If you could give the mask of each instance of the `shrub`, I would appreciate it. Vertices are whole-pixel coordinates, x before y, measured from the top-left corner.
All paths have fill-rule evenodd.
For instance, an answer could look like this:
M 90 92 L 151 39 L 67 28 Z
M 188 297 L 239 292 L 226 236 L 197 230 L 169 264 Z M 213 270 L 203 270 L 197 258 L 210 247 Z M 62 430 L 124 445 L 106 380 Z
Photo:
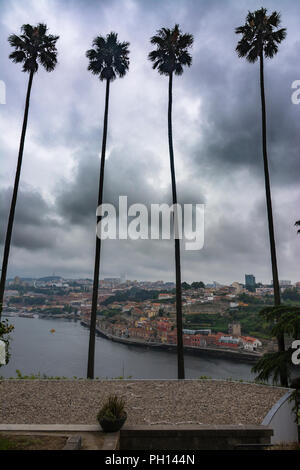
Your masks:
M 98 420 L 103 419 L 114 420 L 122 418 L 126 416 L 125 407 L 125 402 L 122 397 L 121 399 L 116 395 L 110 395 L 101 408 L 97 415 Z

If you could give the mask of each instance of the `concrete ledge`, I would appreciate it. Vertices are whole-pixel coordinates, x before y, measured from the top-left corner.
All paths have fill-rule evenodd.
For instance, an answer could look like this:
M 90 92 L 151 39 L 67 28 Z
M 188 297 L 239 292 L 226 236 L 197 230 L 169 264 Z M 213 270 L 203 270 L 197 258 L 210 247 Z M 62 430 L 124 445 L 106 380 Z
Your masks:
M 161 426 L 126 426 L 120 430 L 120 450 L 183 450 L 225 450 L 236 449 L 239 445 L 246 444 L 256 444 L 260 445 L 269 444 L 273 433 L 273 430 L 266 426 L 244 425 L 239 426 L 233 425 L 184 425 L 171 427 L 167 425 Z
M 274 431 L 267 426 L 259 425 L 176 425 L 157 425 L 147 426 L 141 425 L 129 426 L 123 427 L 119 433 L 104 434 L 104 438 L 103 449 L 108 450 L 183 450 L 225 450 L 236 449 L 240 446 L 251 445 L 256 445 L 260 447 L 264 445 L 269 445 Z M 52 425 L 32 424 L 0 424 L 0 431 L 10 432 L 38 432 L 47 433 L 56 432 L 97 433 L 101 431 L 99 425 L 61 424 Z M 80 435 L 69 437 L 65 450 L 73 450 L 77 449 L 81 442 Z
M 152 426 L 136 425 L 132 426 L 126 425 L 121 429 L 120 433 L 125 435 L 136 434 L 148 436 L 151 435 L 155 436 L 159 433 L 160 436 L 169 435 L 173 435 L 189 433 L 191 432 L 196 435 L 203 435 L 203 433 L 211 435 L 226 435 L 239 432 L 239 435 L 252 435 L 263 434 L 270 437 L 274 432 L 269 427 L 260 425 L 198 425 L 188 424 L 186 425 L 175 425 L 172 427 L 169 425 L 150 425 Z
M 93 432 L 101 430 L 98 424 L 93 425 L 71 424 L 0 424 L 0 431 L 18 431 L 41 432 L 78 432 Z

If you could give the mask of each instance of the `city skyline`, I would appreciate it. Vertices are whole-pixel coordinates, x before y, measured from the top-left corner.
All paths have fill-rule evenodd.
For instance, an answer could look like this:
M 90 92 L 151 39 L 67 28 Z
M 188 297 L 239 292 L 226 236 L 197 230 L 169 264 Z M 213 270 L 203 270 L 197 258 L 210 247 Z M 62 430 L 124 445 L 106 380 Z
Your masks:
M 119 280 L 120 284 L 128 282 L 149 283 L 154 283 L 163 282 L 164 284 L 168 284 L 173 283 L 175 287 L 175 282 L 170 279 L 148 279 L 134 278 L 129 279 L 129 278 L 122 279 L 121 276 L 117 276 L 102 274 L 99 279 L 99 282 L 107 280 Z M 82 277 L 78 276 L 74 277 L 67 277 L 63 276 L 58 273 L 51 274 L 43 275 L 40 276 L 38 275 L 34 277 L 30 276 L 29 277 L 16 275 L 8 278 L 6 282 L 11 282 L 18 278 L 25 281 L 30 279 L 35 280 L 40 280 L 48 278 L 54 278 L 66 280 L 88 280 L 92 282 L 92 277 Z M 183 279 L 182 282 L 186 282 L 190 283 L 195 282 L 199 282 L 201 281 L 207 286 L 214 285 L 225 286 L 230 285 L 237 282 L 242 285 L 247 286 L 247 283 L 241 280 L 237 279 L 232 280 L 227 283 L 222 283 L 216 280 L 210 280 L 206 282 L 197 279 L 194 279 L 190 281 Z M 292 286 L 300 283 L 297 279 L 294 281 L 290 279 L 279 279 L 279 282 L 282 287 Z M 266 280 L 264 281 L 255 279 L 257 278 L 254 275 L 255 284 L 272 285 L 273 281 L 271 280 Z

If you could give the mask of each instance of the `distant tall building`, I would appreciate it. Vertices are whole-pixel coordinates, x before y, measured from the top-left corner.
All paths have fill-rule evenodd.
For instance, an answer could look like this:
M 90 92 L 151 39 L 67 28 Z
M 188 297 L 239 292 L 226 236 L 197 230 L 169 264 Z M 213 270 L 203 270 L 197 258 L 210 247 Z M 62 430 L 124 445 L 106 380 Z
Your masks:
M 249 287 L 255 287 L 256 282 L 255 280 L 255 276 L 251 274 L 245 274 L 245 284 L 246 288 Z

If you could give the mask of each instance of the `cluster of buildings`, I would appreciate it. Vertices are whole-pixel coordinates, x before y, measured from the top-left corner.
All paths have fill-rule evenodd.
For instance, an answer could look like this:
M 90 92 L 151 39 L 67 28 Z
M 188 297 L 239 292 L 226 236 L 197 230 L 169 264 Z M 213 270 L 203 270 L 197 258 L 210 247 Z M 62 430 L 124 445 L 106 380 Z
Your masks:
M 159 343 L 167 345 L 177 345 L 177 331 L 174 319 L 163 317 L 156 318 L 151 320 L 145 316 L 135 320 L 131 320 L 127 322 L 121 321 L 114 323 L 101 319 L 97 319 L 97 327 L 102 333 L 124 339 L 125 338 L 148 343 Z M 262 343 L 259 339 L 249 336 L 245 336 L 241 335 L 241 328 L 239 323 L 229 325 L 229 330 L 240 334 L 226 334 L 222 332 L 212 333 L 211 329 L 201 329 L 197 330 L 183 329 L 183 340 L 184 346 L 198 348 L 216 348 L 254 352 L 258 351 L 262 347 Z M 85 316 L 84 321 L 89 323 L 89 317 Z
M 159 281 L 152 282 L 144 281 L 131 281 L 121 278 L 104 278 L 99 285 L 97 328 L 113 335 L 125 338 L 130 338 L 138 341 L 171 344 L 176 344 L 177 340 L 176 324 L 175 283 Z M 88 324 L 90 318 L 92 291 L 92 279 L 63 279 L 57 276 L 50 276 L 34 280 L 27 280 L 16 278 L 8 283 L 4 300 L 4 314 L 12 315 L 31 316 L 53 315 L 64 318 L 75 316 Z M 253 274 L 245 274 L 245 285 L 235 281 L 230 286 L 214 283 L 201 287 L 186 284 L 182 292 L 183 310 L 184 315 L 204 314 L 211 315 L 217 314 L 224 316 L 228 312 L 247 306 L 247 299 L 255 298 L 264 301 L 266 296 L 274 294 L 272 285 L 257 284 Z M 263 344 L 256 338 L 242 335 L 240 323 L 230 323 L 228 327 L 228 332 L 213 332 L 209 329 L 191 330 L 184 330 L 184 344 L 191 347 L 218 348 L 237 350 L 257 351 Z M 147 300 L 136 301 L 128 300 L 116 300 L 122 298 L 115 293 L 125 293 L 133 288 L 137 291 L 155 291 L 155 296 Z M 290 281 L 280 281 L 281 289 L 295 287 L 300 290 L 300 282 L 293 286 Z M 247 294 L 246 298 L 240 294 Z

